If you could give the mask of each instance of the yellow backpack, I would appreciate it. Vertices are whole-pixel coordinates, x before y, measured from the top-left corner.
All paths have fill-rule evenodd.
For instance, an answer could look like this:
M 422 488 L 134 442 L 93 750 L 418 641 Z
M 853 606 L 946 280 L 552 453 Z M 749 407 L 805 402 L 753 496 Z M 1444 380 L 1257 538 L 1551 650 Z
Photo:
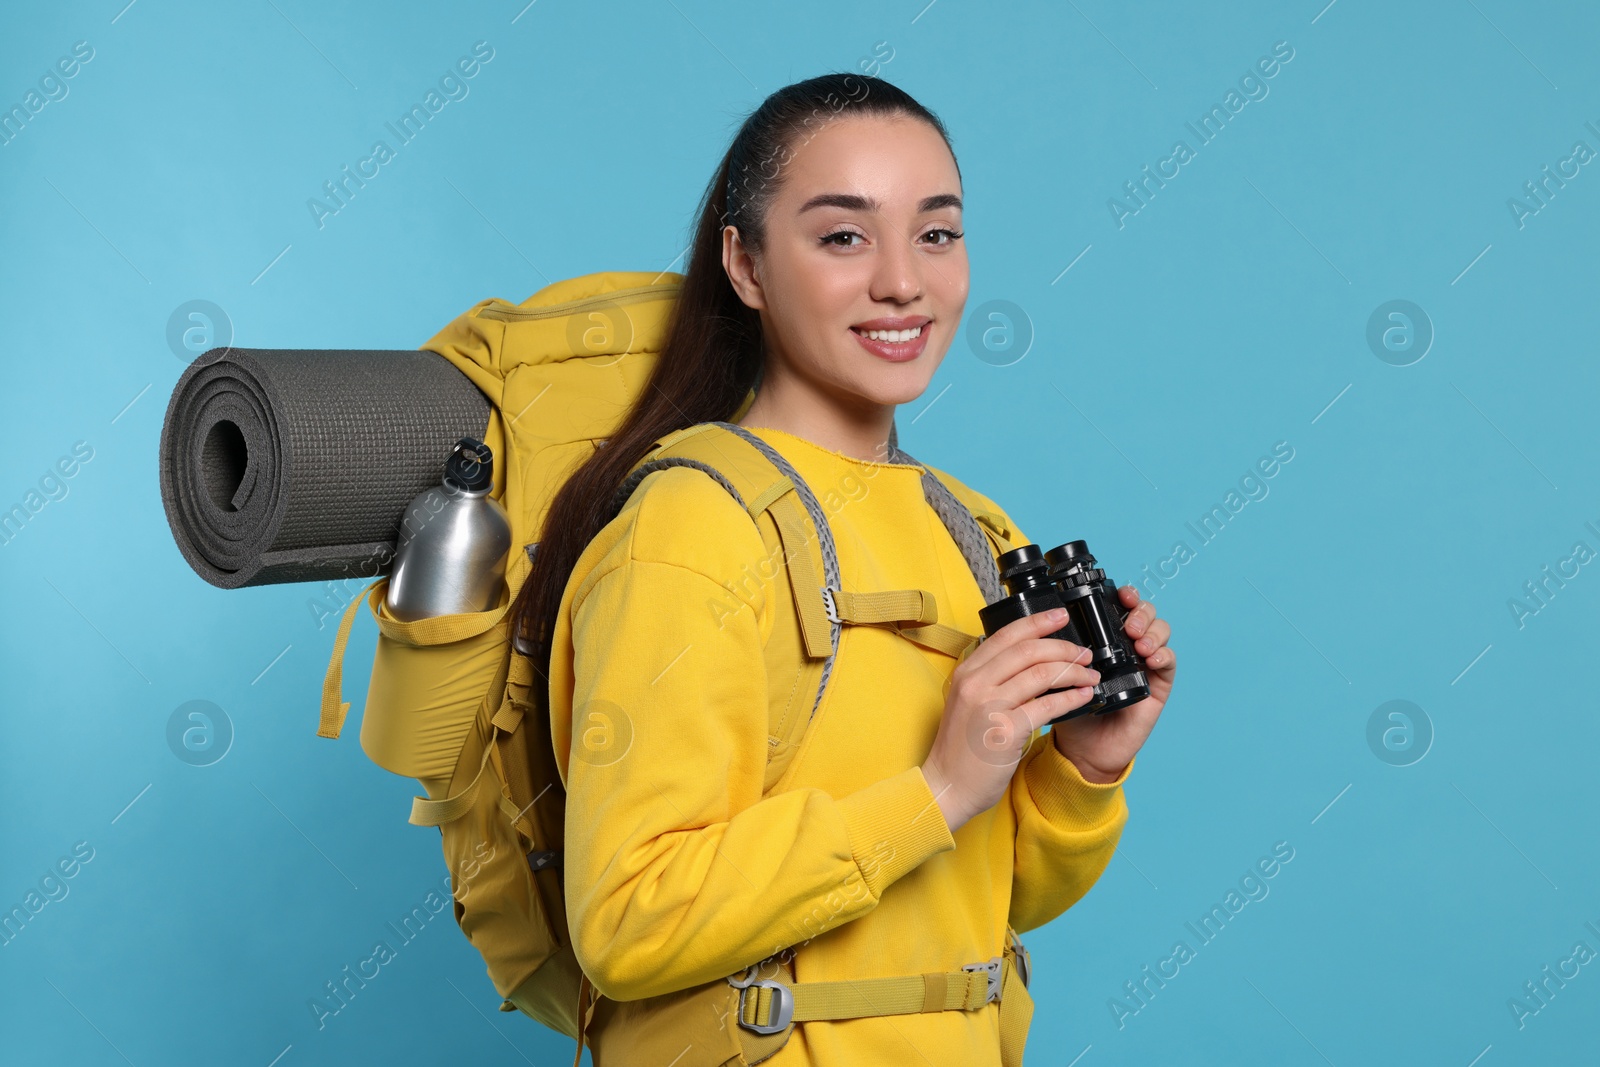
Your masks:
M 384 608 L 388 577 L 380 577 L 350 602 L 340 621 L 323 687 L 318 735 L 337 739 L 350 705 L 342 696 L 342 665 L 357 606 L 365 599 L 380 631 L 359 735 L 364 752 L 382 768 L 419 781 L 427 796 L 413 798 L 410 823 L 440 828 L 457 923 L 483 957 L 504 1011 L 520 1011 L 578 1041 L 576 1064 L 587 1039 L 607 1063 L 676 1062 L 677 1067 L 754 1064 L 778 1051 L 798 1022 L 914 1011 L 975 1010 L 1000 1000 L 1006 1065 L 1020 1064 L 1029 1016 L 1026 952 L 1009 927 L 1005 955 L 945 974 L 810 985 L 849 985 L 849 991 L 814 988 L 792 981 L 792 952 L 760 962 L 744 973 L 676 994 L 618 1005 L 598 996 L 575 960 L 567 925 L 561 862 L 566 797 L 552 745 L 545 690 L 535 685 L 531 660 L 513 647 L 510 607 L 528 576 L 546 513 L 561 484 L 617 429 L 648 380 L 662 347 L 681 275 L 613 272 L 559 281 L 517 305 L 495 299 L 480 302 L 422 346 L 450 360 L 492 401 L 485 441 L 495 454 L 493 495 L 507 508 L 514 546 L 496 608 L 403 623 Z M 753 392 L 727 422 L 701 423 L 662 437 L 617 492 L 613 515 L 653 470 L 682 464 L 700 469 L 723 485 L 751 514 L 781 572 L 795 610 L 777 613 L 765 656 L 774 694 L 769 709 L 769 790 L 799 747 L 829 679 L 842 625 L 886 625 L 911 640 L 960 659 L 979 639 L 939 623 L 933 596 L 924 590 L 843 591 L 825 510 L 798 473 L 768 444 L 732 422 L 749 407 Z M 924 493 L 960 546 L 988 602 L 1002 595 L 994 556 L 1012 547 L 1001 517 L 968 509 L 938 477 L 924 470 Z M 713 1025 L 732 1014 L 739 1026 Z M 897 449 L 891 459 L 916 463 Z

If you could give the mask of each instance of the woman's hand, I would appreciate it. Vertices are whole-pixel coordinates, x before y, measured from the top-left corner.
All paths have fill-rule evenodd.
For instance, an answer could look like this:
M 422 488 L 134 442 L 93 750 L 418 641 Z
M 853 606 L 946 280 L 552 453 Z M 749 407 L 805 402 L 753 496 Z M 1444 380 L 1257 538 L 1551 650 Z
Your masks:
M 1123 630 L 1134 641 L 1134 649 L 1145 661 L 1151 696 L 1142 701 L 1107 715 L 1086 715 L 1051 726 L 1052 738 L 1061 754 L 1073 762 L 1086 781 L 1103 784 L 1115 779 L 1146 741 L 1170 694 L 1175 674 L 1175 652 L 1166 644 L 1170 636 L 1170 624 L 1156 617 L 1154 606 L 1140 598 L 1135 585 L 1126 585 L 1117 590 L 1123 606 L 1129 613 Z
M 1065 608 L 1013 620 L 984 640 L 959 663 L 952 674 L 939 730 L 922 770 L 953 833 L 969 819 L 993 806 L 1003 797 L 1017 765 L 1038 727 L 1091 701 L 1100 673 L 1087 666 L 1090 651 L 1069 641 L 1047 636 L 1067 624 Z

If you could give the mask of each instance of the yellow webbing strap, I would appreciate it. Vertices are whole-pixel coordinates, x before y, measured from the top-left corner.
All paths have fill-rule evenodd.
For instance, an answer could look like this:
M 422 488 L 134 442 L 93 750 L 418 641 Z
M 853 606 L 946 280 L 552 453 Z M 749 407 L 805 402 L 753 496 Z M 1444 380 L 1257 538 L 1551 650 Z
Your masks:
M 985 972 L 958 971 L 868 979 L 797 983 L 789 987 L 794 999 L 793 1021 L 840 1020 L 876 1016 L 951 1010 L 976 1010 L 986 1003 L 988 978 Z M 769 1018 L 774 991 L 769 987 L 756 986 L 742 998 L 740 1016 L 747 1024 L 764 1025 Z
M 857 593 L 842 590 L 832 593 L 838 615 L 842 622 L 853 624 L 890 623 L 893 630 L 909 640 L 959 660 L 980 641 L 977 637 L 937 622 L 937 603 L 932 593 L 918 589 Z
M 515 825 L 538 798 L 533 795 L 532 779 L 528 762 L 509 750 L 510 740 L 523 722 L 528 704 L 528 680 L 533 676 L 528 658 L 508 648 L 510 660 L 500 706 L 491 720 L 494 733 L 491 745 L 496 772 L 505 786 L 500 797 L 500 808 Z
M 490 720 L 490 736 L 485 743 L 483 756 L 474 778 L 456 795 L 436 800 L 424 797 L 414 797 L 409 822 L 421 826 L 441 826 L 453 822 L 466 814 L 475 802 L 477 791 L 490 760 L 494 758 L 496 772 L 510 787 L 515 796 L 529 793 L 526 768 L 505 762 L 499 757 L 498 748 L 501 738 L 514 732 L 522 723 L 528 686 L 533 674 L 528 658 L 511 651 L 507 671 L 507 682 L 500 706 Z M 500 808 L 514 821 L 526 812 L 516 810 L 516 805 L 502 795 Z
M 747 505 L 747 510 L 754 519 L 758 516 L 780 497 L 794 488 L 793 482 L 786 476 L 782 477 L 757 496 Z
M 769 509 L 779 530 L 789 571 L 803 638 L 808 656 L 823 659 L 832 653 L 831 625 L 822 597 L 822 585 L 809 549 L 808 522 L 802 518 L 794 493 L 785 493 L 771 503 Z
M 478 787 L 494 747 L 492 736 L 485 744 L 480 767 L 470 783 L 460 792 L 453 796 L 437 800 L 421 797 L 413 797 L 412 810 L 408 820 L 412 824 L 422 826 L 441 826 L 455 821 L 467 813 L 474 803 Z
M 936 599 L 930 592 L 918 589 L 867 592 L 835 591 L 833 595 L 836 611 L 842 622 L 860 624 L 871 624 L 889 622 L 905 622 L 919 625 L 935 623 L 938 617 Z
M 895 629 L 902 636 L 913 642 L 948 655 L 959 660 L 980 643 L 980 638 L 940 623 L 921 626 L 899 626 Z
M 993 545 L 997 556 L 1018 547 L 1011 542 L 1015 534 L 1000 516 L 986 510 L 972 510 L 972 514 L 985 534 Z
M 988 974 L 984 971 L 954 971 L 868 979 L 785 984 L 793 1000 L 792 1022 L 847 1019 L 950 1010 L 980 1010 L 987 1004 Z M 1006 1067 L 1020 1067 L 1034 1003 L 1013 963 L 1013 957 L 1008 953 L 1002 957 L 999 1003 L 1000 1015 L 1001 1063 Z M 752 985 L 740 998 L 740 1020 L 749 1026 L 769 1024 L 775 991 L 767 985 Z
M 329 664 L 326 672 L 322 693 L 318 736 L 338 739 L 350 704 L 342 699 L 342 668 L 349 636 L 353 625 L 356 610 L 372 589 L 386 579 L 381 575 L 350 601 L 343 614 L 336 635 Z

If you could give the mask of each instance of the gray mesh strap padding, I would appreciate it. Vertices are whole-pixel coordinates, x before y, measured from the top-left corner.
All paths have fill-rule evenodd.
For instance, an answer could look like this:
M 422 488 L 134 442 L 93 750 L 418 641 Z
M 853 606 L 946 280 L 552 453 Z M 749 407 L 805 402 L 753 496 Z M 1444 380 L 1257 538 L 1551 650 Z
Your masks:
M 970 512 L 927 467 L 898 447 L 897 425 L 892 421 L 888 441 L 890 461 L 908 463 L 924 467 L 923 488 L 925 497 L 939 516 L 962 552 L 988 605 L 1004 596 L 998 565 L 989 541 Z
M 614 516 L 620 511 L 640 482 L 649 474 L 657 470 L 678 466 L 692 467 L 710 475 L 724 487 L 742 507 L 747 507 L 740 493 L 722 473 L 709 465 L 695 459 L 684 457 L 665 457 L 647 461 L 634 470 L 619 487 L 613 498 L 610 514 Z
M 716 420 L 715 425 L 737 435 L 754 447 L 785 476 L 792 482 L 797 496 L 808 514 L 817 537 L 824 570 L 824 587 L 836 590 L 840 588 L 840 572 L 830 526 L 820 504 L 806 482 L 792 464 L 770 445 L 740 425 Z M 819 706 L 831 675 L 839 643 L 841 623 L 837 618 L 830 618 L 830 652 L 822 667 L 822 673 L 812 711 L 813 717 Z
M 923 466 L 922 485 L 925 498 L 938 515 L 962 552 L 983 595 L 985 604 L 991 604 L 1003 597 L 1000 574 L 991 543 L 969 510 L 935 474 L 896 446 L 891 446 L 890 461 Z

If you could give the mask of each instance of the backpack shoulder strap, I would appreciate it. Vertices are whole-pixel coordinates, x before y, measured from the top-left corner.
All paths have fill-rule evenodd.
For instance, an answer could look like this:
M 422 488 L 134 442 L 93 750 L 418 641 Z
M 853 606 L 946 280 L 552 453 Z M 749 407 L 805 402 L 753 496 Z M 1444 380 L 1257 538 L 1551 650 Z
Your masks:
M 977 643 L 978 638 L 937 622 L 937 604 L 932 594 L 924 590 L 847 591 L 841 588 L 836 552 L 825 512 L 803 479 L 779 452 L 745 429 L 729 422 L 713 424 L 742 435 L 795 485 L 796 497 L 803 505 L 806 517 L 817 532 L 818 546 L 823 558 L 823 583 L 819 592 L 830 627 L 831 649 L 836 654 L 840 624 L 886 624 L 911 641 L 959 659 Z M 965 508 L 923 467 L 923 492 L 954 537 L 954 525 L 964 516 L 968 522 L 957 539 L 976 577 L 986 565 L 997 590 L 1000 584 L 995 563 Z M 922 465 L 896 448 L 891 454 L 893 461 Z
M 792 611 L 777 610 L 765 650 L 769 680 L 769 756 L 763 790 L 770 790 L 784 774 L 822 700 L 838 646 L 838 623 L 830 619 L 822 591 L 829 579 L 837 586 L 837 563 L 828 526 L 819 506 L 815 513 L 824 520 L 816 526 L 803 499 L 816 500 L 798 473 L 766 443 L 736 424 L 705 422 L 663 437 L 621 484 L 612 503 L 613 514 L 620 510 L 648 474 L 677 465 L 696 469 L 717 481 L 752 518 L 772 559 L 784 561 L 778 573 L 786 574 Z
M 799 663 L 798 673 L 785 698 L 774 692 L 769 738 L 772 747 L 766 786 L 777 783 L 821 703 L 832 673 L 842 625 L 883 625 L 916 643 L 960 660 L 981 638 L 938 623 L 936 599 L 922 589 L 858 591 L 842 589 L 837 553 L 826 513 L 800 473 L 770 444 L 736 423 L 719 421 L 696 424 L 663 437 L 622 483 L 613 502 L 613 513 L 619 511 L 646 476 L 657 470 L 679 465 L 698 469 L 720 483 L 752 517 L 773 555 L 782 555 L 794 612 L 780 612 L 767 650 L 770 676 L 783 679 Z M 895 460 L 922 466 L 924 495 L 953 536 L 989 603 L 1001 597 L 998 572 L 985 530 L 941 480 L 902 451 Z
M 1005 518 L 992 511 L 977 509 L 969 509 L 982 528 L 994 547 L 996 557 L 1018 546 L 1018 537 Z
M 983 595 L 985 603 L 992 603 L 1005 595 L 1000 578 L 996 553 L 1011 548 L 1000 518 L 987 511 L 972 512 L 931 468 L 915 459 L 892 443 L 889 457 L 892 462 L 914 464 L 923 468 L 922 483 L 925 498 L 938 515 L 962 553 Z

